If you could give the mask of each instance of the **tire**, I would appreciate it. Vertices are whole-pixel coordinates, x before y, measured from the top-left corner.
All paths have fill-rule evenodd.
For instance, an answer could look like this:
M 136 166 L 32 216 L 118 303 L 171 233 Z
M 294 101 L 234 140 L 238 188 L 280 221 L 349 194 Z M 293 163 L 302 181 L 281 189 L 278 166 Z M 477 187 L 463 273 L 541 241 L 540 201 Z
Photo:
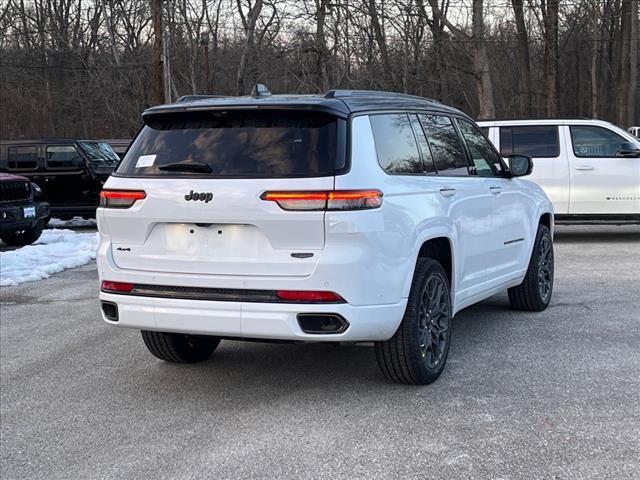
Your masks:
M 220 339 L 212 336 L 195 335 L 163 332 L 147 331 L 142 330 L 141 333 L 145 344 L 150 353 L 161 360 L 173 363 L 194 363 L 203 361 L 209 358 L 220 343 Z
M 19 231 L 0 235 L 0 239 L 6 244 L 12 247 L 29 245 L 38 240 L 41 235 L 43 230 L 47 223 L 47 219 L 41 219 L 33 227 Z
M 383 374 L 392 381 L 405 384 L 424 385 L 434 382 L 443 371 L 448 354 L 451 337 L 451 326 L 452 314 L 450 288 L 446 273 L 437 261 L 430 259 L 419 259 L 414 275 L 405 313 L 401 323 L 393 337 L 386 341 L 373 343 L 378 365 Z M 437 342 L 432 341 L 437 338 Z
M 538 312 L 545 310 L 548 306 L 552 297 L 554 278 L 554 262 L 553 241 L 548 227 L 544 225 L 539 225 L 530 261 L 524 281 L 519 285 L 508 290 L 508 294 L 511 306 L 517 310 Z

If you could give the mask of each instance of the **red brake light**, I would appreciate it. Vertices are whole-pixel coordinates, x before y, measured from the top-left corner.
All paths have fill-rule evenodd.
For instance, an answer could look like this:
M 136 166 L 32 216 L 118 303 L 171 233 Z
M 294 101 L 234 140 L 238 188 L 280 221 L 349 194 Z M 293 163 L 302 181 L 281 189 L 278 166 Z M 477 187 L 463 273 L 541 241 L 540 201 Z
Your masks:
M 314 303 L 345 303 L 345 300 L 339 295 L 333 292 L 323 291 L 296 291 L 282 290 L 275 293 L 280 300 L 293 302 Z
M 124 190 L 104 190 L 100 192 L 100 206 L 107 208 L 129 208 L 138 200 L 146 199 L 146 194 L 144 191 Z
M 109 293 L 130 293 L 135 288 L 135 284 L 121 282 L 107 281 L 102 281 L 101 286 L 101 291 Z
M 261 198 L 266 201 L 274 201 L 285 210 L 319 211 L 330 210 L 358 210 L 378 208 L 382 205 L 382 192 L 378 190 L 343 190 L 339 191 L 277 192 L 266 192 L 262 194 Z

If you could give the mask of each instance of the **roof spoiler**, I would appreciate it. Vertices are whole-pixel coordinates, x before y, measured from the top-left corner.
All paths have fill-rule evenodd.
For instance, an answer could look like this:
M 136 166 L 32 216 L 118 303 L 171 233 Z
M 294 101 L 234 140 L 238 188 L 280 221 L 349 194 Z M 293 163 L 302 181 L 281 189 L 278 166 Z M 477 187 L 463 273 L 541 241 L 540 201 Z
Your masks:
M 228 97 L 225 95 L 184 95 L 180 97 L 173 103 L 178 103 L 194 101 L 207 99 L 218 98 L 223 98 Z

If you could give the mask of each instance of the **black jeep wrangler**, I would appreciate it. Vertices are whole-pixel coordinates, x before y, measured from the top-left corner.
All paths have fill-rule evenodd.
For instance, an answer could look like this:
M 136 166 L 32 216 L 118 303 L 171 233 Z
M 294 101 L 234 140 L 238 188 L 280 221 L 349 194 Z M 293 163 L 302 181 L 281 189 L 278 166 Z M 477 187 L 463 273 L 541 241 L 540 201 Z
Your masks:
M 51 207 L 52 216 L 64 219 L 80 216 L 87 218 L 95 217 L 95 212 L 99 202 L 99 194 L 104 183 L 120 160 L 108 143 L 100 141 L 56 139 L 38 140 L 0 141 L 0 171 L 22 176 L 39 185 Z

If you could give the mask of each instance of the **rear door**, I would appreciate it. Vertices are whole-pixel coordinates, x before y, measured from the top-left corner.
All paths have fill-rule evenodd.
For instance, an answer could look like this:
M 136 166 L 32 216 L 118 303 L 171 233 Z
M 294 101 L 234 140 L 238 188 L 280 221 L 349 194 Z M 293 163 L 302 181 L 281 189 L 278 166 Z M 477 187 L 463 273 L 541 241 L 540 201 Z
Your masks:
M 485 289 L 494 276 L 494 266 L 497 262 L 494 230 L 492 218 L 494 206 L 494 201 L 486 179 L 470 175 L 464 145 L 452 117 L 435 113 L 419 115 L 438 173 L 429 180 L 436 183 L 448 216 L 454 221 L 458 237 L 458 252 L 463 260 L 457 262 L 457 285 L 460 301 Z
M 102 208 L 103 227 L 111 238 L 115 263 L 122 269 L 176 273 L 255 276 L 306 276 L 312 274 L 324 246 L 324 213 L 310 203 L 309 210 L 285 211 L 278 203 L 262 199 L 265 192 L 333 190 L 335 169 L 344 166 L 344 121 L 326 113 L 277 110 L 249 111 L 236 110 L 156 115 L 149 118 L 114 175 L 106 182 L 105 189 L 144 190 L 146 198 L 137 202 L 129 209 Z
M 622 144 L 630 141 L 614 131 L 601 126 L 589 125 L 571 125 L 566 127 L 571 171 L 571 193 L 569 214 L 640 214 L 640 158 L 616 156 Z

